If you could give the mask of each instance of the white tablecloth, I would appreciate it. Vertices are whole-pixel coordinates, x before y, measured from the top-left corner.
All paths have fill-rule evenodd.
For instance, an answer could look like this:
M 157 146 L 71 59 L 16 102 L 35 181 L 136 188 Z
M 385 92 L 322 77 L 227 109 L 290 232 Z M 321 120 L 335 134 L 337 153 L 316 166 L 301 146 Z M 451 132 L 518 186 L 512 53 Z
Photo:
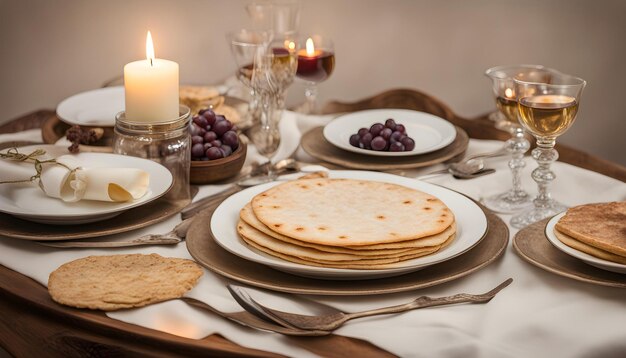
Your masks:
M 549 273 L 527 263 L 517 256 L 510 244 L 502 259 L 467 277 L 431 288 L 399 294 L 361 297 L 312 297 L 346 311 L 353 311 L 407 302 L 420 295 L 447 295 L 460 292 L 479 293 L 489 290 L 508 277 L 513 277 L 515 281 L 486 305 L 459 305 L 418 310 L 397 315 L 373 317 L 352 321 L 337 330 L 337 334 L 363 339 L 402 357 L 575 357 L 626 356 L 626 290 L 593 285 L 576 281 Z M 315 356 L 300 348 L 287 337 L 246 328 L 174 300 L 142 308 L 108 313 L 112 318 L 182 336 L 197 339 L 216 333 L 243 346 L 300 357 Z M 0 264 L 26 275 L 46 286 L 49 273 L 65 262 L 90 255 L 133 253 L 157 253 L 164 256 L 191 258 L 184 245 L 112 249 L 82 249 L 62 250 L 43 247 L 27 241 L 0 237 Z M 594 202 L 626 200 L 626 185 L 619 181 L 557 161 L 553 167 L 558 179 L 552 187 L 553 195 L 568 206 Z M 496 174 L 468 181 L 455 180 L 448 175 L 436 177 L 428 180 L 479 199 L 506 190 L 510 185 L 510 176 L 505 159 L 488 160 L 488 166 L 498 169 Z M 187 295 L 200 299 L 222 311 L 241 311 L 224 287 L 226 280 L 206 270 L 199 284 Z M 303 130 L 328 121 L 328 117 L 302 117 L 287 112 L 283 121 L 283 137 L 287 144 L 280 156 L 287 156 Z M 291 296 L 254 290 L 253 295 L 267 305 L 286 310 L 302 311 L 306 309 L 289 300 Z M 180 221 L 177 216 L 149 228 L 118 235 L 129 239 L 147 233 L 167 232 Z M 477 153 L 498 149 L 503 143 L 495 141 L 471 140 L 468 153 Z M 524 187 L 531 193 L 537 192 L 529 174 L 536 164 L 530 158 L 523 174 Z M 197 198 L 201 198 L 223 187 L 203 186 Z M 411 173 L 417 175 L 441 168 L 437 166 Z M 311 159 L 300 150 L 297 155 L 301 160 Z M 11 136 L 2 136 L 2 141 L 10 140 Z M 511 216 L 501 215 L 507 223 Z M 253 150 L 249 153 L 251 159 L 256 158 Z M 511 228 L 511 238 L 517 231 Z

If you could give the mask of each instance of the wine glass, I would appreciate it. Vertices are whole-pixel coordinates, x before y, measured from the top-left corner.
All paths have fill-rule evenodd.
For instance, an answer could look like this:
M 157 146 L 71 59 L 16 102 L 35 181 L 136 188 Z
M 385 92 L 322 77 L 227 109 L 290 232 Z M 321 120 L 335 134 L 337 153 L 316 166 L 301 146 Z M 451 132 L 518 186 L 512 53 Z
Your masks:
M 558 159 L 558 153 L 554 148 L 557 137 L 567 131 L 576 119 L 581 95 L 586 83 L 583 79 L 560 73 L 553 73 L 550 83 L 544 83 L 532 82 L 524 78 L 514 78 L 514 85 L 519 113 L 519 120 L 522 126 L 536 138 L 536 147 L 531 153 L 539 165 L 532 173 L 532 177 L 538 184 L 538 196 L 533 200 L 534 208 L 513 217 L 510 224 L 516 228 L 522 228 L 528 225 L 556 214 L 565 210 L 567 208 L 553 199 L 549 191 L 549 184 L 557 177 L 550 169 L 551 163 Z
M 259 1 L 252 1 L 245 6 L 247 12 L 253 24 L 254 28 L 270 31 L 277 35 L 282 35 L 295 36 L 298 28 L 300 16 L 300 2 L 296 0 L 274 0 L 270 1 L 264 0 Z
M 260 115 L 260 107 L 258 104 L 258 94 L 255 92 L 251 82 L 252 78 L 254 60 L 260 46 L 265 46 L 272 40 L 272 33 L 267 31 L 242 29 L 234 32 L 229 32 L 226 36 L 231 48 L 231 52 L 234 58 L 237 67 L 236 74 L 237 79 L 250 91 L 250 100 L 248 108 L 248 115 L 251 123 L 258 123 Z
M 270 33 L 262 31 L 241 30 L 231 41 L 231 46 L 238 68 L 237 75 L 243 83 L 251 88 L 257 100 L 258 120 L 251 129 L 250 136 L 259 153 L 268 159 L 268 171 L 266 176 L 255 177 L 255 182 L 260 183 L 275 180 L 275 175 L 271 160 L 278 148 L 280 141 L 279 123 L 284 107 L 284 93 L 286 89 L 293 81 L 297 66 L 297 46 L 295 42 L 284 38 L 273 40 Z
M 530 147 L 529 141 L 524 137 L 524 133 L 518 120 L 518 112 L 513 79 L 514 77 L 523 78 L 530 81 L 548 83 L 554 71 L 538 65 L 513 65 L 511 66 L 499 66 L 488 69 L 484 74 L 492 80 L 492 88 L 498 110 L 496 117 L 496 128 L 507 131 L 511 134 L 511 138 L 505 142 L 505 148 L 512 156 L 508 164 L 512 174 L 512 188 L 505 192 L 491 196 L 483 200 L 483 204 L 493 211 L 504 213 L 513 213 L 532 205 L 531 196 L 521 188 L 521 171 L 526 165 L 523 155 Z
M 334 70 L 335 64 L 334 46 L 331 39 L 317 35 L 303 38 L 301 41 L 304 45 L 298 52 L 298 64 L 296 76 L 305 82 L 306 87 L 305 92 L 306 101 L 301 111 L 307 114 L 311 114 L 316 113 L 317 97 L 318 92 L 317 85 L 322 82 L 328 79 Z

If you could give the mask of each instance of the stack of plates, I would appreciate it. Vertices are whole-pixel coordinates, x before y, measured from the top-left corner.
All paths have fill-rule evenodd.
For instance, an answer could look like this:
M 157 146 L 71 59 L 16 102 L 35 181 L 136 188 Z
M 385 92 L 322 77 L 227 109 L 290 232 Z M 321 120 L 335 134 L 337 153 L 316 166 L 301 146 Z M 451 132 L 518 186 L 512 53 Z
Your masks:
M 145 195 L 136 200 L 128 202 L 106 202 L 86 200 L 70 203 L 45 195 L 36 182 L 8 184 L 0 184 L 0 235 L 33 240 L 60 240 L 101 236 L 131 230 L 151 224 L 171 215 L 180 210 L 185 203 L 170 203 L 158 199 L 167 193 L 174 181 L 168 169 L 158 163 L 145 159 L 135 157 L 103 153 L 78 153 L 75 158 L 84 163 L 89 163 L 92 167 L 139 168 L 150 174 L 149 190 Z M 29 153 L 37 149 L 45 149 L 47 157 L 54 158 L 68 153 L 67 148 L 51 145 L 34 145 L 17 149 L 22 153 Z M 35 223 L 25 223 L 25 219 Z M 119 215 L 122 217 L 108 220 Z
M 446 246 L 431 254 L 398 262 L 391 267 L 368 269 L 358 269 L 316 266 L 286 260 L 255 248 L 244 241 L 238 233 L 239 214 L 254 197 L 271 189 L 280 183 L 270 183 L 244 190 L 228 198 L 215 209 L 210 220 L 196 220 L 187 235 L 187 245 L 192 256 L 204 266 L 227 277 L 256 286 L 289 292 L 333 294 L 364 294 L 394 292 L 428 286 L 463 276 L 490 262 L 502 253 L 508 240 L 508 231 L 503 223 L 493 215 L 484 211 L 479 205 L 463 195 L 445 188 L 385 173 L 358 171 L 329 171 L 330 179 L 347 179 L 378 182 L 403 186 L 410 189 L 418 190 L 440 200 L 454 215 L 456 227 L 456 237 Z M 473 250 L 486 236 L 491 236 L 483 250 Z M 393 279 L 371 280 L 393 276 Z M 362 283 L 353 285 L 350 281 Z M 428 272 L 420 275 L 422 271 Z
M 467 134 L 460 128 L 456 127 L 446 120 L 428 113 L 399 109 L 377 109 L 351 113 L 337 118 L 324 127 L 315 128 L 305 134 L 302 139 L 302 146 L 305 151 L 317 158 L 335 164 L 354 169 L 375 170 L 406 169 L 422 167 L 439 163 L 461 155 L 465 152 L 469 141 Z M 357 133 L 360 128 L 368 128 L 375 123 L 384 121 L 388 118 L 393 118 L 396 122 L 404 125 L 409 136 L 414 139 L 416 145 L 413 150 L 404 152 L 397 152 L 375 151 L 354 147 L 349 144 L 350 135 Z

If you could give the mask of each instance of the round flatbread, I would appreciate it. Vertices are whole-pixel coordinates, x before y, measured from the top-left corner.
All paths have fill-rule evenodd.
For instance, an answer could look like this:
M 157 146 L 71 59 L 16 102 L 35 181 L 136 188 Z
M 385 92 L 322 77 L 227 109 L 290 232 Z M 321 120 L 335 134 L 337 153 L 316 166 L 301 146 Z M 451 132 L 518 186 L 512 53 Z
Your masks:
M 448 241 L 436 248 L 432 248 L 430 252 L 423 252 L 419 254 L 410 255 L 399 257 L 396 262 L 384 264 L 361 264 L 357 261 L 343 263 L 331 262 L 319 262 L 307 260 L 301 258 L 280 253 L 259 245 L 252 241 L 244 237 L 241 238 L 248 244 L 254 248 L 265 253 L 282 259 L 288 261 L 304 265 L 321 267 L 347 269 L 373 270 L 382 269 L 387 269 L 403 267 L 405 265 L 402 261 L 413 259 L 431 254 L 441 249 L 454 240 L 454 234 Z
M 566 214 L 558 221 L 555 227 L 560 232 L 588 245 L 608 252 L 619 256 L 626 257 L 626 201 L 620 202 L 589 204 L 573 207 L 567 210 Z
M 203 272 L 202 268 L 191 260 L 175 258 L 166 258 L 156 254 L 145 255 L 141 254 L 128 254 L 128 255 L 94 256 L 78 259 L 62 265 L 50 274 L 48 284 L 48 290 L 53 300 L 61 304 L 81 308 L 98 309 L 108 311 L 134 307 L 138 307 L 179 297 L 194 287 Z
M 275 232 L 302 241 L 331 246 L 356 246 L 398 242 L 417 239 L 441 233 L 453 223 L 454 215 L 441 200 L 429 194 L 399 185 L 370 181 L 347 179 L 326 179 L 322 178 L 291 181 L 276 186 L 254 197 L 252 201 L 253 211 L 258 220 Z
M 397 243 L 381 244 L 347 247 L 329 246 L 306 242 L 297 240 L 275 232 L 271 230 L 257 219 L 253 211 L 250 202 L 240 210 L 240 218 L 246 223 L 257 230 L 276 239 L 300 246 L 310 247 L 314 249 L 327 252 L 331 252 L 365 256 L 394 255 L 412 249 L 439 245 L 446 241 L 456 230 L 456 226 L 454 223 L 448 228 L 441 233 L 416 240 L 410 240 Z
M 240 220 L 237 227 L 239 235 L 261 246 L 277 252 L 311 261 L 324 262 L 345 262 L 357 261 L 361 264 L 378 264 L 395 262 L 398 257 L 406 256 L 431 251 L 434 247 L 425 247 L 417 249 L 402 250 L 402 252 L 394 254 L 389 254 L 379 251 L 379 255 L 374 256 L 370 255 L 366 256 L 351 254 L 327 252 L 304 246 L 301 246 L 276 239 L 253 228 L 242 220 Z
M 585 253 L 598 258 L 605 260 L 622 264 L 626 265 L 626 257 L 621 256 L 617 255 L 611 253 L 594 247 L 586 244 L 575 239 L 567 235 L 562 233 L 555 229 L 554 233 L 558 240 L 564 244 L 574 249 Z

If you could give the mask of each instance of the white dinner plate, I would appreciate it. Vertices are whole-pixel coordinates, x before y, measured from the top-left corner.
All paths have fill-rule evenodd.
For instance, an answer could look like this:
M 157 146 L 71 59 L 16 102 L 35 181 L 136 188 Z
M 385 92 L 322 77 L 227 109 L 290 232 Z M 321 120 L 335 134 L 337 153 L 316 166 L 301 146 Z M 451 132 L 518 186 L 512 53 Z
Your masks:
M 136 168 L 141 169 L 149 173 L 149 188 L 145 195 L 138 199 L 132 201 L 119 203 L 86 200 L 70 203 L 46 195 L 35 182 L 15 184 L 0 184 L 0 211 L 26 220 L 55 225 L 80 224 L 104 220 L 115 216 L 126 210 L 146 204 L 164 195 L 171 187 L 173 178 L 169 170 L 160 164 L 149 160 L 135 157 L 114 154 L 85 152 L 76 155 L 77 159 L 89 167 L 127 168 Z M 54 158 L 68 153 L 67 148 L 51 145 L 35 145 L 18 148 L 20 153 L 29 153 L 39 148 L 46 150 L 46 157 Z M 33 166 L 33 175 L 35 171 Z
M 453 142 L 456 136 L 456 131 L 453 125 L 446 120 L 428 113 L 410 110 L 398 109 L 374 109 L 347 114 L 336 118 L 325 126 L 323 132 L 324 137 L 332 144 L 341 149 L 361 154 L 377 156 L 408 156 L 428 153 L 442 148 Z M 360 128 L 369 128 L 375 123 L 384 123 L 388 118 L 392 118 L 396 123 L 405 125 L 407 135 L 415 141 L 415 147 L 412 151 L 396 152 L 377 151 L 358 148 L 350 145 L 349 140 L 350 136 L 357 133 Z
M 57 107 L 56 112 L 58 117 L 63 121 L 69 124 L 75 125 L 86 126 L 113 127 L 115 124 L 115 115 L 125 109 L 125 92 L 123 86 L 115 86 L 83 92 L 72 96 L 62 101 Z
M 545 229 L 545 233 L 549 241 L 559 250 L 588 264 L 601 269 L 618 273 L 626 274 L 626 265 L 602 259 L 580 251 L 566 245 L 559 240 L 554 233 L 555 227 L 560 218 L 564 216 L 566 212 L 564 212 L 553 217 L 547 224 Z
M 217 243 L 226 250 L 242 258 L 269 266 L 275 269 L 301 276 L 326 279 L 340 280 L 369 279 L 394 276 L 416 271 L 431 265 L 451 259 L 466 252 L 478 243 L 485 235 L 487 231 L 487 220 L 485 214 L 472 200 L 461 194 L 445 188 L 416 180 L 379 172 L 359 171 L 329 171 L 329 178 L 348 178 L 392 183 L 423 191 L 437 197 L 445 203 L 454 214 L 457 226 L 457 232 L 456 237 L 450 245 L 431 255 L 409 260 L 403 262 L 402 267 L 389 269 L 371 270 L 341 269 L 309 266 L 286 261 L 264 253 L 248 246 L 238 235 L 236 228 L 240 209 L 256 195 L 280 183 L 278 182 L 269 183 L 246 189 L 228 198 L 215 210 L 210 223 L 212 233 Z

